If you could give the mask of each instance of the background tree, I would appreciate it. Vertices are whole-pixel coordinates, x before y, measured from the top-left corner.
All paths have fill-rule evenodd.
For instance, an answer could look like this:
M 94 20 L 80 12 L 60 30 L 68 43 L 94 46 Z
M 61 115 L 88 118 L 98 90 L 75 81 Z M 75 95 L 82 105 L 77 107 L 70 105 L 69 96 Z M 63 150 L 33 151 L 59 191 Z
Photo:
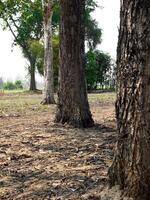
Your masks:
M 85 9 L 84 16 L 85 32 L 85 41 L 87 42 L 87 46 L 92 50 L 96 48 L 97 45 L 101 43 L 102 30 L 98 27 L 98 24 L 96 20 L 92 18 L 92 14 L 98 6 L 95 0 L 85 0 Z
M 31 57 L 32 57 L 34 61 L 34 65 L 32 65 L 32 68 L 30 64 L 27 66 L 28 74 L 30 77 L 31 75 L 30 84 L 30 90 L 36 91 L 35 90 L 35 89 L 31 89 L 31 85 L 35 85 L 35 87 L 36 89 L 36 84 L 35 75 L 36 71 L 40 74 L 44 73 L 43 72 L 44 58 L 43 60 L 44 56 L 44 48 L 43 44 L 40 40 L 36 40 L 32 39 L 32 40 L 27 41 L 28 47 L 28 52 L 29 52 Z M 28 58 L 25 53 L 24 56 L 24 57 L 28 59 Z M 42 68 L 42 72 L 41 70 Z
M 116 107 L 117 125 L 118 137 L 117 148 L 113 164 L 109 171 L 111 185 L 119 184 L 124 194 L 129 197 L 133 197 L 134 200 L 148 200 L 150 196 L 150 147 L 149 143 L 150 133 L 150 84 L 150 60 L 149 56 L 150 48 L 150 1 L 146 0 L 123 0 L 121 3 L 121 19 L 120 30 L 117 54 L 117 98 Z
M 53 0 L 44 0 L 43 3 L 43 10 L 44 16 L 43 20 L 44 28 L 44 74 L 45 82 L 44 91 L 44 95 L 43 99 L 42 104 L 51 104 L 55 103 L 54 96 L 54 87 L 53 70 L 53 58 L 52 41 L 52 24 L 53 6 Z
M 96 78 L 97 78 L 96 75 L 96 67 L 97 69 L 96 62 L 96 57 L 95 53 L 91 50 L 89 50 L 86 54 L 86 61 L 85 72 L 87 84 L 87 89 L 89 90 L 93 89 L 97 87 Z
M 33 51 L 32 45 L 35 41 L 41 45 L 40 41 L 43 36 L 43 18 L 42 1 L 40 0 L 30 1 L 26 0 L 22 1 L 18 0 L 13 1 L 5 0 L 0 0 L 0 16 L 2 23 L 3 28 L 6 28 L 10 30 L 14 37 L 14 45 L 18 45 L 20 46 L 25 57 L 29 61 L 28 70 L 30 77 L 30 90 L 36 90 L 35 73 L 36 69 L 42 73 L 43 62 L 36 51 L 35 55 L 35 48 Z M 86 4 L 84 16 L 85 18 L 85 38 L 88 42 L 88 46 L 92 47 L 94 48 L 101 40 L 101 29 L 99 29 L 96 21 L 91 17 L 91 13 L 94 11 L 97 6 L 94 0 L 86 0 L 85 2 Z M 54 0 L 53 8 L 52 25 L 53 34 L 58 36 L 58 30 L 60 19 L 60 8 L 58 0 Z M 58 73 L 58 65 L 55 65 L 54 68 L 54 80 L 56 84 L 58 82 L 56 76 Z M 36 48 L 39 49 L 39 53 L 41 56 L 41 48 Z M 56 53 L 58 48 L 56 46 L 56 51 L 54 50 Z M 55 52 L 54 54 L 55 58 L 56 58 Z M 55 71 L 55 66 L 57 66 L 56 69 Z
M 15 84 L 13 82 L 9 81 L 5 82 L 4 81 L 3 88 L 3 89 L 8 90 L 12 90 L 16 89 Z
M 85 9 L 85 2 L 80 0 L 75 1 L 73 0 L 65 0 L 67 1 L 60 0 L 61 11 L 60 24 L 60 83 L 58 95 L 58 105 L 57 109 L 58 109 L 56 116 L 56 122 L 67 123 L 80 127 L 88 127 L 93 125 L 93 120 L 89 108 L 88 100 L 87 96 L 85 80 L 84 71 L 84 56 L 85 56 L 83 51 L 84 47 L 84 41 L 83 39 L 85 35 L 84 32 L 84 23 L 83 21 Z
M 16 80 L 15 82 L 9 81 L 3 83 L 3 89 L 8 90 L 16 90 L 23 89 L 23 85 L 21 80 Z
M 30 90 L 36 90 L 35 76 L 35 72 L 36 66 L 35 68 L 36 59 L 31 52 L 30 46 L 30 42 L 33 40 L 40 40 L 43 34 L 43 28 L 42 21 L 43 17 L 42 13 L 41 0 L 30 1 L 26 0 L 22 1 L 18 0 L 13 1 L 5 0 L 6 1 L 2 0 L 0 2 L 0 17 L 2 20 L 4 30 L 5 28 L 9 29 L 14 37 L 14 45 L 19 45 L 21 48 L 23 53 L 28 60 L 29 62 L 30 85 Z
M 43 70 L 44 62 L 44 58 L 43 60 L 44 56 L 44 46 L 42 41 L 37 40 L 34 40 L 30 41 L 28 45 L 29 45 L 29 49 L 31 54 L 32 54 L 32 56 L 36 58 L 35 61 L 36 59 L 35 65 L 37 70 L 39 74 L 43 76 L 44 74 Z
M 23 89 L 22 81 L 21 80 L 17 80 L 16 79 L 15 84 L 16 89 Z
M 54 88 L 56 89 L 58 86 L 58 79 L 59 63 L 59 36 L 55 34 L 53 34 L 52 42 L 53 54 L 53 61 L 54 77 Z M 37 56 L 37 61 L 38 61 L 36 65 L 37 65 L 37 69 L 39 74 L 43 76 L 44 76 L 44 69 L 43 67 L 44 63 L 43 65 L 44 59 L 43 61 L 44 53 L 44 48 L 42 43 L 41 42 L 39 47 L 39 45 L 37 46 L 36 44 L 35 48 L 36 47 L 35 51 Z
M 109 85 L 112 77 L 113 70 L 113 65 L 111 57 L 106 53 L 104 53 L 98 50 L 93 51 L 95 50 L 90 49 L 86 54 L 86 69 L 85 67 L 86 74 L 87 86 L 89 90 L 93 89 L 97 89 L 98 86 L 101 86 L 101 89 L 104 89 L 104 86 Z
M 107 83 L 109 77 L 109 73 L 111 72 L 112 61 L 110 56 L 106 53 L 101 52 L 98 50 L 95 51 L 96 59 L 96 84 L 100 84 L 102 90 L 103 88 L 104 90 L 104 85 L 106 85 L 106 81 Z
M 96 20 L 94 18 L 93 20 L 92 14 L 98 6 L 95 0 L 85 0 L 84 20 L 85 30 L 85 36 L 84 38 L 86 42 L 87 40 L 88 47 L 92 48 L 92 49 L 96 48 L 97 45 L 101 43 L 102 30 L 98 27 L 98 24 Z M 54 2 L 54 6 L 53 11 L 54 9 L 52 20 L 52 26 L 53 32 L 58 32 L 58 28 L 60 21 L 60 10 L 59 1 L 55 0 Z
M 92 17 L 92 12 L 96 9 L 97 5 L 95 2 L 95 0 L 86 0 L 85 3 L 84 19 L 85 31 L 85 35 L 84 39 L 88 45 L 88 46 L 91 50 L 91 54 L 93 50 L 94 52 L 94 47 L 95 49 L 97 45 L 101 43 L 101 34 L 102 36 L 101 30 L 98 26 L 97 22 Z M 54 59 L 53 57 L 54 71 L 54 85 L 56 89 L 57 87 L 58 81 L 58 77 L 59 59 L 59 46 L 58 27 L 60 20 L 60 11 L 59 2 L 57 1 L 55 1 L 53 11 L 54 9 L 52 21 L 53 39 L 52 43 L 53 47 L 53 53 Z M 89 62 L 89 67 L 92 68 L 92 63 L 90 63 Z M 87 79 L 90 81 L 92 80 L 87 75 Z M 94 60 L 90 59 L 92 61 L 90 62 L 94 62 Z M 90 75 L 94 78 L 93 74 Z M 89 73 L 92 73 L 90 70 Z M 91 67 L 90 65 L 91 64 Z

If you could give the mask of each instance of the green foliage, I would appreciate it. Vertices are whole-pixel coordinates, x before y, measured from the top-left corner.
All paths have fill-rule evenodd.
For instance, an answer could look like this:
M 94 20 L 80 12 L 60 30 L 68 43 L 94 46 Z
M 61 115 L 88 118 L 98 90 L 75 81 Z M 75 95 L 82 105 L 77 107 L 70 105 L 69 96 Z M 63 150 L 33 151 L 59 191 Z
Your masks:
M 86 53 L 86 68 L 85 70 L 86 74 L 87 86 L 89 90 L 92 89 L 97 89 L 97 86 L 100 85 L 103 90 L 103 86 L 108 84 L 109 79 L 110 80 L 112 72 L 112 67 L 111 69 L 112 63 L 111 58 L 109 55 L 98 50 L 94 51 L 90 50 Z
M 40 0 L 36 0 L 32 1 L 26 0 L 21 1 L 19 0 L 1 0 L 0 3 L 0 18 L 2 19 L 3 23 L 3 28 L 9 28 L 13 32 L 14 38 L 14 43 L 23 47 L 23 46 L 27 48 L 27 42 L 30 40 L 39 40 L 42 38 L 43 34 L 43 14 L 42 1 Z M 52 22 L 53 30 L 58 29 L 59 22 L 60 10 L 58 0 L 54 0 L 54 4 L 53 9 L 54 9 L 53 18 Z
M 14 44 L 20 45 L 26 52 L 27 50 L 27 41 L 33 39 L 39 39 L 42 37 L 43 33 L 43 23 L 42 25 L 43 18 L 41 0 L 37 0 L 31 1 L 26 0 L 22 1 L 18 0 L 11 1 L 13 0 L 6 0 L 4 1 L 0 1 L 0 17 L 3 21 L 3 27 L 5 28 L 9 28 L 12 33 L 14 36 Z
M 15 84 L 13 82 L 7 81 L 7 82 L 3 84 L 3 88 L 6 90 L 14 90 L 15 88 Z
M 8 90 L 14 90 L 23 89 L 22 81 L 20 80 L 16 80 L 15 83 L 14 83 L 10 81 L 4 82 L 3 87 L 3 89 Z
M 98 24 L 96 20 L 92 18 L 91 14 L 98 6 L 95 0 L 86 0 L 85 3 L 85 15 L 84 19 L 85 23 L 85 40 L 87 41 L 88 45 L 88 47 L 93 49 L 96 48 L 97 45 L 101 43 L 101 39 L 102 33 L 101 29 L 98 26 Z M 53 13 L 52 24 L 53 32 L 58 32 L 58 30 L 60 19 L 60 10 L 59 1 L 55 0 L 54 2 L 53 11 L 54 11 Z
M 102 32 L 100 28 L 98 28 L 98 23 L 96 22 L 97 21 L 91 18 L 89 18 L 89 19 L 86 23 L 86 33 L 85 38 L 87 42 L 89 49 L 95 49 L 97 45 L 101 43 L 101 40 Z
M 98 50 L 95 51 L 96 59 L 96 69 L 97 83 L 99 83 L 103 89 L 103 85 L 105 85 L 105 83 L 106 83 L 109 76 L 109 73 L 111 69 L 111 58 L 108 54 L 101 52 Z
M 31 62 L 33 64 L 32 68 L 36 69 L 42 76 L 44 73 L 43 69 L 44 61 L 44 50 L 43 43 L 40 41 L 43 36 L 43 15 L 42 0 L 36 0 L 32 1 L 26 0 L 21 1 L 19 0 L 0 0 L 0 17 L 4 29 L 7 28 L 10 30 L 14 37 L 14 45 L 19 45 L 22 49 L 24 56 L 29 60 L 30 64 L 28 69 L 30 74 L 31 70 Z M 85 38 L 90 49 L 95 49 L 97 45 L 101 42 L 101 30 L 98 26 L 98 23 L 91 16 L 92 12 L 96 9 L 97 5 L 96 0 L 86 0 L 85 13 Z M 57 86 L 58 82 L 59 55 L 59 41 L 58 30 L 60 19 L 60 8 L 58 0 L 54 0 L 53 11 L 52 25 L 53 33 L 53 53 L 54 75 L 54 85 Z M 97 73 L 95 70 L 97 65 L 96 62 L 96 55 L 90 50 L 87 54 L 87 65 L 86 69 L 87 79 L 89 86 L 95 87 L 96 81 L 97 83 L 96 74 Z M 12 87 L 10 83 L 8 83 L 8 88 Z
M 98 6 L 95 0 L 86 0 L 85 13 L 85 39 L 87 42 L 89 49 L 95 49 L 97 45 L 101 43 L 102 30 L 98 27 L 98 24 L 96 20 L 92 18 L 91 14 L 92 14 L 93 10 L 94 12 L 95 10 Z
M 88 89 L 92 89 L 96 84 L 96 67 L 97 69 L 96 62 L 96 57 L 95 53 L 91 50 L 89 50 L 86 54 L 86 75 L 87 85 Z
M 34 58 L 35 62 L 35 68 L 36 68 L 40 75 L 44 75 L 43 72 L 44 58 L 43 60 L 44 56 L 44 47 L 42 42 L 38 40 L 30 40 L 28 43 L 29 51 L 31 56 Z
M 10 30 L 14 38 L 14 42 L 13 43 L 14 45 L 18 45 L 20 46 L 24 56 L 29 61 L 29 65 L 28 69 L 30 76 L 31 74 L 32 73 L 30 72 L 35 73 L 36 66 L 35 66 L 39 61 L 40 60 L 36 60 L 37 56 L 34 51 L 31 50 L 35 50 L 35 48 L 32 48 L 31 42 L 32 43 L 35 41 L 40 41 L 43 35 L 43 17 L 41 0 L 36 0 L 32 1 L 26 0 L 21 1 L 19 0 L 1 0 L 0 3 L 0 18 L 2 22 L 3 28 L 6 29 L 6 28 Z M 30 82 L 33 83 L 34 79 Z
M 15 89 L 23 89 L 22 81 L 20 80 L 16 80 L 14 84 L 15 85 Z

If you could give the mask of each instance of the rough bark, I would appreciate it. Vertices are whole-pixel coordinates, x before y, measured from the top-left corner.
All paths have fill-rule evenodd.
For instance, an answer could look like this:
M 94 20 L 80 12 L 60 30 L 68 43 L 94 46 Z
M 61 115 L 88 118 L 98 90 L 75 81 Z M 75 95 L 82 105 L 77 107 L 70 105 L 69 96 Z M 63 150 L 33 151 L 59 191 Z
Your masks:
M 121 3 L 121 10 L 120 14 L 121 18 L 119 40 L 117 54 L 118 52 L 117 65 L 117 93 L 116 112 L 117 122 L 118 140 L 116 150 L 116 152 L 113 163 L 109 171 L 110 181 L 111 186 L 116 184 L 120 185 L 124 195 L 131 197 L 136 200 L 150 200 L 150 55 L 150 0 L 123 0 Z
M 60 79 L 58 97 L 58 104 L 56 117 L 56 121 L 63 123 L 68 123 L 78 127 L 88 127 L 93 126 L 94 123 L 92 117 L 91 113 L 89 109 L 85 79 L 84 70 L 85 57 L 84 52 L 84 28 L 83 24 L 84 0 L 75 0 L 77 1 L 71 0 L 60 0 L 61 11 L 60 28 Z
M 42 104 L 53 104 L 55 103 L 54 96 L 54 86 L 53 69 L 53 58 L 52 41 L 52 18 L 53 10 L 52 8 L 53 4 L 53 0 L 45 0 L 43 1 L 44 19 L 44 77 L 45 81 L 43 99 Z
M 36 86 L 35 73 L 35 63 L 34 59 L 30 59 L 30 67 L 29 71 L 30 75 L 30 89 L 29 87 L 30 91 L 36 91 Z

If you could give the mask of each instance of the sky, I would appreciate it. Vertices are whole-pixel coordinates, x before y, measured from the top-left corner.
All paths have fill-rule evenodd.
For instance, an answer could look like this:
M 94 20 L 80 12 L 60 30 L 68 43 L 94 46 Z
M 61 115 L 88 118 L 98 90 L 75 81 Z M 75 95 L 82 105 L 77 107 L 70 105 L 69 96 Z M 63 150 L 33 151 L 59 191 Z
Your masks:
M 118 37 L 119 17 L 120 0 L 112 0 L 114 1 L 106 0 L 96 0 L 100 3 L 97 3 L 103 8 L 97 8 L 95 12 L 93 13 L 93 17 L 98 21 L 99 27 L 103 29 L 102 41 L 101 45 L 98 46 L 99 49 L 110 54 L 113 59 L 117 58 L 116 57 L 116 50 Z M 26 59 L 24 59 L 20 48 L 18 47 L 12 47 L 13 39 L 12 34 L 8 31 L 3 31 L 0 27 L 0 77 L 2 77 L 6 80 L 11 80 L 13 81 L 19 78 L 20 79 L 26 79 L 27 75 L 27 71 L 26 69 L 27 63 Z M 38 75 L 38 80 L 42 80 L 41 79 Z

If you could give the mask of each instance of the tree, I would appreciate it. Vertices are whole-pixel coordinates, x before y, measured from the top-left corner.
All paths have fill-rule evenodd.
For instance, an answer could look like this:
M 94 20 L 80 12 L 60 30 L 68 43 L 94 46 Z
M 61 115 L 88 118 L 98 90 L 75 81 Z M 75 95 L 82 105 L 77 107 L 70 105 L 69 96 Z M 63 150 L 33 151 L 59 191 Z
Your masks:
M 21 48 L 24 55 L 27 59 L 29 62 L 29 68 L 28 68 L 30 76 L 30 90 L 36 90 L 35 73 L 36 65 L 35 67 L 36 61 L 36 57 L 34 57 L 32 51 L 31 53 L 30 45 L 31 41 L 40 40 L 43 34 L 43 25 L 42 23 L 43 17 L 42 13 L 41 0 L 37 0 L 33 1 L 26 0 L 22 1 L 18 0 L 13 1 L 7 0 L 1 0 L 0 3 L 0 17 L 3 23 L 3 29 L 8 28 L 11 32 L 14 38 L 14 45 L 19 45 Z
M 111 69 L 112 60 L 111 59 L 110 55 L 109 55 L 106 53 L 104 53 L 98 50 L 95 51 L 96 59 L 96 83 L 101 85 L 102 90 L 104 86 L 105 85 L 107 80 L 108 80 L 108 75 Z
M 58 86 L 58 79 L 59 63 L 59 36 L 55 34 L 53 34 L 52 42 L 53 54 L 53 59 L 54 81 L 54 88 L 57 88 Z M 44 76 L 43 62 L 44 48 L 42 44 L 40 42 L 40 45 L 35 45 L 35 51 L 37 55 L 37 64 L 36 64 L 38 72 L 40 75 Z
M 58 96 L 58 104 L 57 108 L 56 121 L 63 123 L 68 123 L 78 127 L 88 127 L 93 126 L 94 123 L 92 117 L 89 107 L 86 88 L 84 70 L 84 63 L 85 65 L 84 59 L 85 55 L 84 54 L 84 22 L 83 23 L 85 5 L 83 0 L 65 0 L 67 1 L 60 0 L 61 13 L 60 22 L 60 82 Z
M 44 75 L 43 69 L 44 63 L 44 58 L 43 60 L 44 56 L 44 49 L 43 42 L 38 40 L 31 40 L 28 44 L 30 52 L 30 53 L 35 59 L 35 67 L 40 75 Z
M 150 136 L 150 86 L 150 60 L 149 56 L 150 48 L 150 0 L 123 0 L 121 3 L 121 15 L 120 30 L 117 54 L 117 98 L 116 107 L 117 125 L 118 139 L 116 152 L 113 163 L 109 171 L 110 180 L 111 186 L 118 184 L 123 190 L 123 194 L 133 198 L 135 200 L 148 200 L 150 197 L 150 146 L 149 142 Z
M 97 86 L 100 85 L 101 85 L 102 90 L 105 84 L 106 85 L 107 82 L 109 82 L 110 77 L 112 73 L 111 70 L 112 60 L 110 56 L 106 53 L 102 52 L 98 50 L 94 50 L 94 52 L 91 48 L 86 54 L 86 75 L 87 85 L 89 90 L 93 89 L 97 89 Z
M 42 104 L 53 104 L 55 103 L 54 96 L 54 87 L 53 70 L 53 59 L 52 42 L 52 26 L 53 4 L 53 0 L 44 0 L 43 3 L 44 22 L 44 76 L 45 80 L 44 93 L 44 98 L 42 102 Z
M 3 84 L 3 88 L 6 90 L 15 90 L 16 88 L 14 83 L 10 81 L 8 81 Z
M 89 50 L 86 54 L 86 61 L 85 72 L 87 84 L 87 89 L 89 90 L 93 89 L 97 86 L 96 79 L 97 78 L 96 75 L 96 67 L 97 69 L 96 62 L 96 56 L 94 52 L 95 51 Z
M 54 84 L 55 90 L 58 86 L 58 81 L 59 67 L 59 36 L 55 34 L 53 34 L 52 44 L 53 48 L 53 60 L 54 74 Z
M 90 50 L 94 50 L 95 49 L 97 45 L 101 43 L 102 30 L 98 27 L 98 24 L 96 20 L 92 18 L 92 15 L 91 15 L 94 10 L 95 12 L 95 10 L 98 6 L 95 0 L 85 0 L 85 10 L 84 15 L 85 31 L 85 39 L 87 42 L 87 46 L 88 46 Z
M 23 89 L 23 85 L 21 80 L 17 80 L 14 82 L 8 81 L 3 83 L 3 88 L 6 90 L 14 90 Z
M 23 85 L 21 80 L 16 80 L 14 84 L 16 89 L 23 89 Z
M 89 48 L 93 48 L 92 49 L 96 48 L 97 45 L 101 43 L 102 30 L 98 27 L 98 24 L 96 20 L 92 18 L 92 13 L 98 6 L 95 0 L 85 0 L 84 20 L 85 30 L 85 37 L 84 37 L 87 42 Z M 54 2 L 54 9 L 52 21 L 52 27 L 54 31 L 58 31 L 58 26 L 60 22 L 60 9 L 59 2 L 60 1 L 56 0 Z

